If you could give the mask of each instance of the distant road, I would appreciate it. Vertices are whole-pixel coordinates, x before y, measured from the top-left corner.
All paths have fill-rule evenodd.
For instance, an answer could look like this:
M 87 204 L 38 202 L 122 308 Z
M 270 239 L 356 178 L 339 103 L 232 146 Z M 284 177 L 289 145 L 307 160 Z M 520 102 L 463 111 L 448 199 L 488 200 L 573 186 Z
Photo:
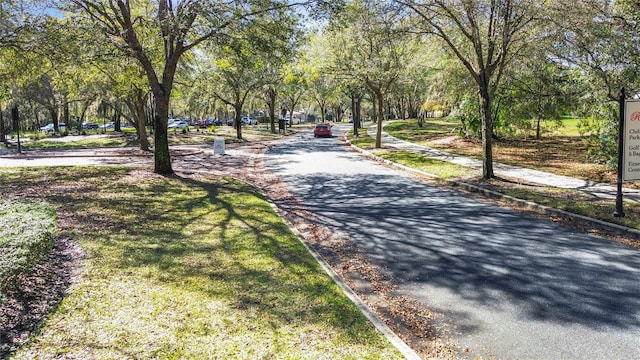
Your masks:
M 453 325 L 461 347 L 471 350 L 460 355 L 470 359 L 480 356 L 484 359 L 640 359 L 640 252 L 604 239 L 578 232 L 553 222 L 534 218 L 419 181 L 365 159 L 341 145 L 338 139 L 316 139 L 310 132 L 300 136 L 292 137 L 273 147 L 265 156 L 267 167 L 281 177 L 291 191 L 302 199 L 307 209 L 333 230 L 348 235 L 373 262 L 393 272 L 400 286 L 399 291 L 423 302 L 430 308 L 446 315 L 448 322 Z

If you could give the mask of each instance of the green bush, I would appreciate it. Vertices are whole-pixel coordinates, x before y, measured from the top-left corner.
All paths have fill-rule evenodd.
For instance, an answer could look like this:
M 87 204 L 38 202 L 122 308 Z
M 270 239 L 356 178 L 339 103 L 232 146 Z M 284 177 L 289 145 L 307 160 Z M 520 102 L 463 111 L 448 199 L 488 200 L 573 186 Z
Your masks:
M 14 201 L 0 200 L 0 302 L 4 293 L 16 284 L 16 278 L 19 274 L 29 272 L 35 264 L 49 254 L 55 242 L 57 230 L 55 225 L 56 215 L 55 210 L 50 204 L 26 201 Z

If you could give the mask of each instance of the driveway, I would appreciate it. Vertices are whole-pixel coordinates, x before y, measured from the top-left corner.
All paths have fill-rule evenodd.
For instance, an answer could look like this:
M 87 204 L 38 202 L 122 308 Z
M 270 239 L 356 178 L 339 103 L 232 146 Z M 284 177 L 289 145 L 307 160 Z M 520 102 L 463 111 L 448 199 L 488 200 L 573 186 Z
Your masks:
M 444 315 L 443 323 L 450 327 L 455 341 L 459 344 L 459 358 L 510 359 L 631 359 L 640 355 L 640 257 L 638 251 L 595 236 L 582 233 L 549 220 L 535 218 L 423 182 L 365 159 L 342 145 L 338 138 L 316 139 L 311 132 L 284 140 L 265 154 L 265 165 L 283 180 L 289 190 L 300 198 L 305 208 L 333 231 L 345 235 L 373 263 L 391 272 L 398 285 L 397 292 L 417 300 L 435 312 Z M 347 129 L 336 127 L 335 134 Z

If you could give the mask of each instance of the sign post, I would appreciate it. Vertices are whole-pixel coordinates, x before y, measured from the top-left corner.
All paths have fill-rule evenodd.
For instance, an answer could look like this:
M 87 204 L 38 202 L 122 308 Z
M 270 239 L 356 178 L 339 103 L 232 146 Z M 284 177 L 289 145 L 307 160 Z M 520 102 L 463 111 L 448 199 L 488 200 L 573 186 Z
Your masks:
M 622 191 L 622 185 L 623 181 L 631 181 L 640 179 L 640 99 L 625 99 L 625 89 L 622 88 L 620 94 L 620 117 L 618 147 L 617 195 L 616 196 L 616 210 L 613 216 L 622 217 L 625 215 L 623 210 Z

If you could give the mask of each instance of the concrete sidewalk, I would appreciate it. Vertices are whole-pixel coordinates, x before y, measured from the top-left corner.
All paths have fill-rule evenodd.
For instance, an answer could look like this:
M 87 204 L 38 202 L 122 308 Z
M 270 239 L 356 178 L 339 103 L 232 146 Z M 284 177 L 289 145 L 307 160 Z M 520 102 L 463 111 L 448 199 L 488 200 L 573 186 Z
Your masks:
M 545 186 L 577 190 L 595 197 L 615 200 L 617 192 L 616 187 L 608 184 L 592 182 L 542 171 L 493 162 L 495 175 L 515 179 L 520 179 L 529 183 L 533 183 Z M 428 157 L 453 163 L 459 165 L 477 169 L 479 173 L 482 171 L 482 162 L 479 160 L 445 152 L 406 141 L 396 138 L 383 131 L 382 136 L 382 141 L 385 145 L 402 150 L 421 154 Z M 640 190 L 623 188 L 623 199 L 630 201 L 640 202 Z M 368 135 L 375 138 L 375 134 L 376 130 L 375 126 L 368 126 L 367 131 Z

